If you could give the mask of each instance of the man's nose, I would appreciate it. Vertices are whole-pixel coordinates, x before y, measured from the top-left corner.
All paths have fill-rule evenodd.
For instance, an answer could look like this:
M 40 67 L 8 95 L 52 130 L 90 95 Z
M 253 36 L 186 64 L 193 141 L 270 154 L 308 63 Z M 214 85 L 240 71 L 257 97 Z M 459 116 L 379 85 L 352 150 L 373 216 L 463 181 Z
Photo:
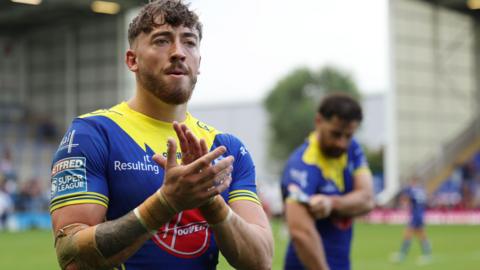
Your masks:
M 346 138 L 342 136 L 342 137 L 337 139 L 336 142 L 336 147 L 343 150 L 346 150 L 349 143 L 349 140 Z
M 171 47 L 170 58 L 171 61 L 179 61 L 177 60 L 183 61 L 186 59 L 186 55 L 185 54 L 184 49 L 181 42 L 177 41 L 178 42 L 174 42 Z

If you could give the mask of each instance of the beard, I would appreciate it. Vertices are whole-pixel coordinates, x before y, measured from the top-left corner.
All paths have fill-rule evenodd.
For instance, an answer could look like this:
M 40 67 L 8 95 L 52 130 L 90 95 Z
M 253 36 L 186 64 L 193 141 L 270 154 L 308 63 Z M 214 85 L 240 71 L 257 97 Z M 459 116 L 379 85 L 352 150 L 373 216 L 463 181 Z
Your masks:
M 337 158 L 339 157 L 346 152 L 344 149 L 342 149 L 335 147 L 321 147 L 321 150 L 325 156 L 333 158 Z
M 151 72 L 147 70 L 142 70 L 144 71 L 139 71 L 139 76 L 138 80 L 142 87 L 151 93 L 156 97 L 166 103 L 172 105 L 179 105 L 188 102 L 191 97 L 194 88 L 196 84 L 197 77 L 193 75 L 188 75 L 188 81 L 186 84 L 182 82 L 176 83 L 169 83 L 163 78 L 155 75 Z
M 329 143 L 323 139 L 321 139 L 326 137 L 326 135 L 319 137 L 319 147 L 321 152 L 326 156 L 332 158 L 337 158 L 339 157 L 347 151 L 348 150 L 343 148 L 337 147 L 335 146 L 330 143 Z

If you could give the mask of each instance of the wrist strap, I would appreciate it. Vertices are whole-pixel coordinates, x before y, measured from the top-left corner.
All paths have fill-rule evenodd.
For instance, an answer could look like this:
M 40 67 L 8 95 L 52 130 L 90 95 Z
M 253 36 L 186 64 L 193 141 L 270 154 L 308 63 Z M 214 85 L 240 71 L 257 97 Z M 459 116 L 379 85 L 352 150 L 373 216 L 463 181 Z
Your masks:
M 174 207 L 167 201 L 163 194 L 161 190 L 159 190 L 154 194 L 148 198 L 134 210 L 134 213 L 141 224 L 145 226 L 148 231 L 155 231 L 166 222 L 171 219 L 174 215 L 178 213 Z
M 170 214 L 174 215 L 180 212 L 168 201 L 163 192 L 160 188 L 156 193 L 161 203 L 166 206 L 167 210 L 171 213 Z
M 225 220 L 227 217 L 231 209 L 220 195 L 216 195 L 213 200 L 212 200 L 205 204 L 200 207 L 199 208 L 199 209 L 206 220 L 209 224 L 218 224 Z
M 145 221 L 142 217 L 138 209 L 138 207 L 136 207 L 133 211 L 136 217 L 142 225 L 150 234 L 154 235 L 156 232 L 156 230 L 153 230 L 148 227 Z

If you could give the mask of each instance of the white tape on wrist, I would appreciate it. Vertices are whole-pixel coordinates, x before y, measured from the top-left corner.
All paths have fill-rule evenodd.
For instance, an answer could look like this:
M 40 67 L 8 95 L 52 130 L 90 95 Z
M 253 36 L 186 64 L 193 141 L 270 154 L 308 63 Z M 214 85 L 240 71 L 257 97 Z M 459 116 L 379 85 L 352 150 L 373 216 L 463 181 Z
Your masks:
M 329 197 L 327 197 L 327 200 L 325 200 L 326 215 L 329 216 L 331 214 L 333 203 L 332 204 L 332 199 Z
M 156 234 L 156 230 L 150 230 L 141 216 L 140 212 L 139 211 L 137 206 L 133 211 L 133 213 L 134 213 L 136 217 L 142 225 L 150 234 L 154 235 Z

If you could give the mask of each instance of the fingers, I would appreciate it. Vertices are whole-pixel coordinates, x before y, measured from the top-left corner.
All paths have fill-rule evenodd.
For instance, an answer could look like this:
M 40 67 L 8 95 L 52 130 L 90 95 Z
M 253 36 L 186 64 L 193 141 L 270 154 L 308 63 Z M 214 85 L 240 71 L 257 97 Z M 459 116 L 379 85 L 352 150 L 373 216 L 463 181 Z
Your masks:
M 226 167 L 222 166 L 224 168 L 218 171 L 216 167 L 211 167 L 207 169 L 198 175 L 199 179 L 196 184 L 199 190 L 202 191 L 207 190 L 213 186 L 217 186 L 230 179 L 231 179 L 231 174 L 233 170 L 233 166 L 230 165 Z
M 213 186 L 207 190 L 207 197 L 210 198 L 216 195 L 220 194 L 229 188 L 231 181 L 232 181 L 231 174 L 230 174 L 228 178 L 227 178 L 221 183 L 215 186 Z
M 173 123 L 173 127 L 176 133 L 179 140 L 181 150 L 182 154 L 182 157 L 185 156 L 188 151 L 187 147 L 188 145 L 187 137 L 186 136 L 178 122 L 174 121 Z
M 176 141 L 172 138 L 168 138 L 167 141 L 167 158 L 166 158 L 159 154 L 156 154 L 151 158 L 165 170 L 168 168 L 174 167 L 178 165 L 176 160 L 176 156 L 177 146 Z
M 202 156 L 208 153 L 208 149 L 205 139 L 201 138 L 203 139 L 200 139 L 201 154 Z
M 207 167 L 216 159 L 226 152 L 226 148 L 223 146 L 221 146 L 216 148 L 212 151 L 204 155 L 185 167 L 186 169 L 185 173 L 190 174 L 198 173 L 201 170 L 205 169 Z
M 166 168 L 163 169 L 167 169 L 178 166 L 177 159 L 176 160 L 177 145 L 176 141 L 172 138 L 168 138 L 167 142 L 167 153 Z
M 318 194 L 314 196 L 312 196 L 312 197 L 309 204 L 310 206 L 310 210 L 315 217 L 318 218 L 323 218 L 329 216 L 331 212 L 332 208 L 331 198 L 327 196 Z
M 185 128 L 184 131 L 186 135 L 188 141 L 189 151 L 191 151 L 191 152 L 193 159 L 194 160 L 199 157 L 202 156 L 200 143 L 199 141 L 193 133 L 184 125 L 183 127 Z
M 159 154 L 155 154 L 152 158 L 154 161 L 164 169 L 166 168 L 166 165 L 167 161 L 163 156 Z
M 232 172 L 233 168 L 233 163 L 234 159 L 233 156 L 229 156 L 217 162 L 214 166 L 211 166 L 202 170 L 198 175 L 199 181 L 198 179 L 198 184 L 203 185 L 204 183 L 209 186 L 216 185 L 215 181 L 220 181 L 220 180 L 224 175 L 225 174 L 229 174 Z
M 196 136 L 189 129 L 185 124 L 180 124 L 176 122 L 173 122 L 173 127 L 176 133 L 179 140 L 182 154 L 182 164 L 189 164 L 200 157 L 208 152 L 205 141 L 203 140 L 198 140 Z

